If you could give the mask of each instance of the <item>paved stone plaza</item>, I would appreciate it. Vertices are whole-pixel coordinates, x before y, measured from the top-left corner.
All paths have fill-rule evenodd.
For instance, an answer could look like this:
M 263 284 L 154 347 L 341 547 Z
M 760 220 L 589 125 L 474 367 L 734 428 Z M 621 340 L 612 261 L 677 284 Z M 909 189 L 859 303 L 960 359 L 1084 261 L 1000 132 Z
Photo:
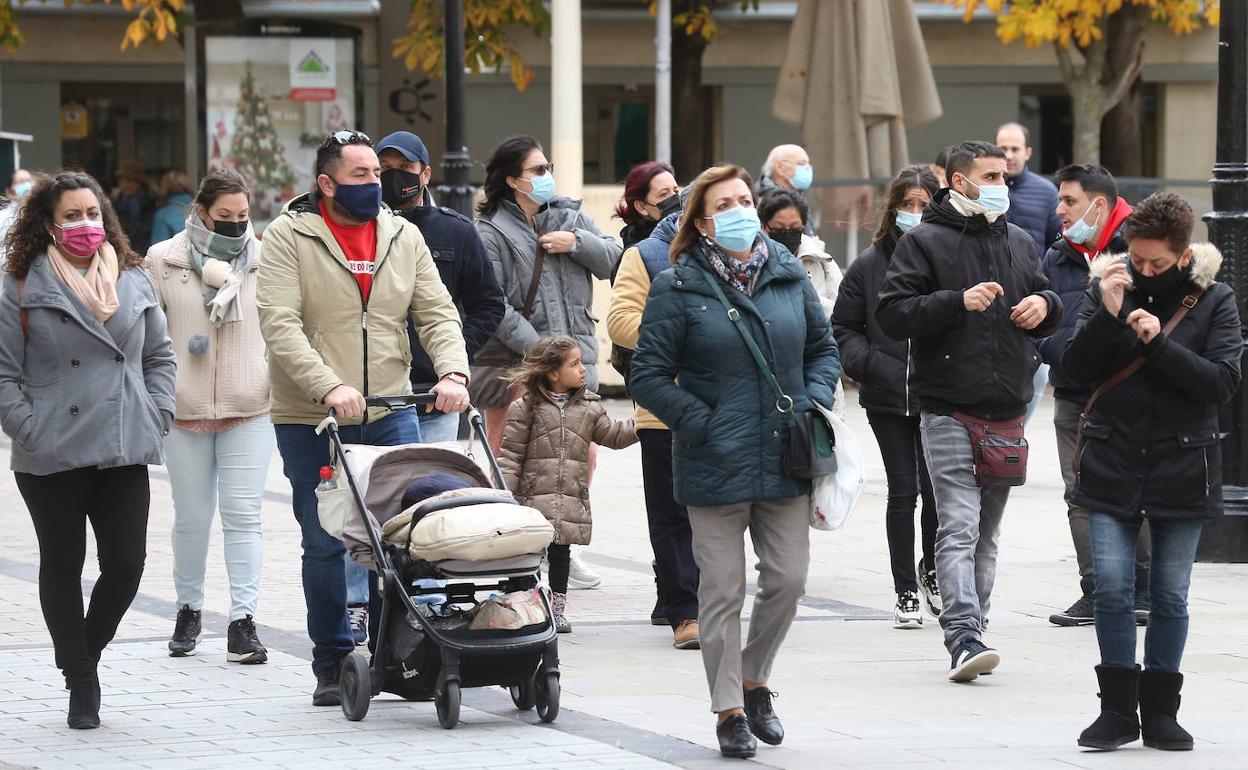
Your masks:
M 0 560 L 0 767 L 294 767 L 513 768 L 720 767 L 700 655 L 671 648 L 671 630 L 648 625 L 653 595 L 637 450 L 601 453 L 594 489 L 595 537 L 584 558 L 605 577 L 601 589 L 570 594 L 573 635 L 561 637 L 563 711 L 554 725 L 539 725 L 533 712 L 517 713 L 503 689 L 465 690 L 462 724 L 451 732 L 439 728 L 432 704 L 379 698 L 363 722 L 347 722 L 338 708 L 314 708 L 299 572 L 298 534 L 279 460 L 274 456 L 265 504 L 265 572 L 258 623 L 271 660 L 261 667 L 225 663 L 226 584 L 218 530 L 210 554 L 204 640 L 195 658 L 171 659 L 165 649 L 175 613 L 169 537 L 173 509 L 164 469 L 153 469 L 148 564 L 139 595 L 102 662 L 102 729 L 79 732 L 65 726 L 66 697 L 37 601 L 37 551 L 32 527 L 10 473 L 0 474 L 0 528 L 6 545 Z M 1248 760 L 1248 614 L 1243 601 L 1248 565 L 1196 565 L 1182 720 L 1198 741 L 1191 754 L 1166 754 L 1135 744 L 1111 754 L 1084 753 L 1074 740 L 1098 709 L 1092 667 L 1098 659 L 1093 629 L 1051 627 L 1046 616 L 1074 601 L 1077 583 L 1052 435 L 1050 399 L 1031 423 L 1031 481 L 1012 496 L 1006 519 L 989 642 L 1004 659 L 996 674 L 969 685 L 950 684 L 939 629 L 930 618 L 920 631 L 891 628 L 892 595 L 883 525 L 884 475 L 863 413 L 851 402 L 847 414 L 868 448 L 868 487 L 847 531 L 814 534 L 808 593 L 771 681 L 788 735 L 782 748 L 761 746 L 753 765 L 793 768 L 1134 768 L 1246 768 Z M 612 402 L 614 412 L 627 414 L 627 402 Z M 0 449 L 7 468 L 8 441 Z

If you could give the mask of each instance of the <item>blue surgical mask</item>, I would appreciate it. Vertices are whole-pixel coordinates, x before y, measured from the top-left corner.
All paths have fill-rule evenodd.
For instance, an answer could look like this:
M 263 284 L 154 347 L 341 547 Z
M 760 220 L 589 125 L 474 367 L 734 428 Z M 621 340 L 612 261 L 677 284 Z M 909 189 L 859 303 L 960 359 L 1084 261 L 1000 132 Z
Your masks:
M 795 170 L 790 182 L 795 189 L 804 191 L 811 186 L 813 179 L 813 167 L 809 164 L 795 165 Z
M 527 180 L 532 185 L 532 190 L 525 193 L 532 201 L 540 206 L 550 202 L 555 196 L 556 184 L 552 173 L 548 172 L 542 175 L 533 177 Z
M 895 212 L 895 223 L 902 232 L 907 232 L 921 222 L 922 214 L 899 210 Z
M 380 184 L 376 183 L 344 184 L 339 183 L 334 192 L 333 200 L 345 209 L 353 218 L 364 221 L 375 220 L 379 215 L 382 199 L 382 189 Z
M 29 194 L 33 187 L 33 181 L 28 180 L 27 181 L 19 182 L 13 189 L 15 198 L 24 198 Z
M 714 241 L 727 251 L 742 252 L 751 248 L 761 229 L 761 222 L 754 207 L 737 206 L 731 209 L 717 213 L 711 218 L 715 225 Z
M 1005 184 L 991 185 L 977 185 L 966 178 L 967 183 L 978 188 L 979 196 L 976 200 L 992 213 L 1005 213 L 1010 207 L 1008 188 Z
M 1070 242 L 1078 244 L 1086 244 L 1090 238 L 1094 235 L 1096 226 L 1099 222 L 1100 212 L 1098 212 L 1092 224 L 1088 224 L 1084 219 L 1091 209 L 1095 202 L 1093 201 L 1081 217 L 1074 222 L 1065 230 L 1063 234 Z

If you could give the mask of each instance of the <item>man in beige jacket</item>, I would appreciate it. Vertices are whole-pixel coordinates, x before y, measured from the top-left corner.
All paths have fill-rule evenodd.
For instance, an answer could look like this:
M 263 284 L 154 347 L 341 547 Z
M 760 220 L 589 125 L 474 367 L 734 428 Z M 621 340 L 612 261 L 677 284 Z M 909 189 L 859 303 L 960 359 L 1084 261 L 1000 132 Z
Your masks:
M 293 199 L 264 232 L 258 290 L 261 329 L 269 350 L 272 414 L 285 474 L 291 483 L 294 511 L 302 529 L 303 581 L 317 685 L 312 698 L 315 706 L 339 705 L 338 679 L 341 662 L 356 647 L 347 617 L 344 546 L 320 527 L 315 492 L 321 467 L 329 462 L 328 436 L 315 434 L 315 427 L 332 407 L 338 414 L 344 443 L 390 445 L 420 442 L 419 421 L 413 410 L 366 409 L 364 395 L 410 394 L 409 369 L 413 358 L 406 329 L 409 317 L 441 380 L 432 389 L 442 412 L 461 412 L 468 407 L 467 378 L 468 364 L 459 316 L 437 272 L 431 254 L 417 228 L 381 206 L 380 163 L 367 136 L 357 131 L 341 131 L 328 135 L 316 154 L 316 190 Z

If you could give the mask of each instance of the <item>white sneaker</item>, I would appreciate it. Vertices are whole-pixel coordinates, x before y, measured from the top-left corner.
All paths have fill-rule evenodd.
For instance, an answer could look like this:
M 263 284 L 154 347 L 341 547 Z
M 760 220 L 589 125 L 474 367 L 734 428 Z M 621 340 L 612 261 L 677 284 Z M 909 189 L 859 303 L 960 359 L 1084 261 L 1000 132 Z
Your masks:
M 597 588 L 601 583 L 603 579 L 585 564 L 579 556 L 578 551 L 572 550 L 570 559 L 569 578 L 569 587 L 584 590 Z
M 923 623 L 923 617 L 917 593 L 913 591 L 904 591 L 898 595 L 894 611 L 894 628 L 920 628 Z

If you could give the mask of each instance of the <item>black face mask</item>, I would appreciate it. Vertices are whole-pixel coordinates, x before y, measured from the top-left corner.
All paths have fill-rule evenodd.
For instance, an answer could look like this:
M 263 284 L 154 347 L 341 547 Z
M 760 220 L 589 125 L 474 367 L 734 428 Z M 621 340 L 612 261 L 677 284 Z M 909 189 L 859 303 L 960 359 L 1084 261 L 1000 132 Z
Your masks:
M 213 232 L 227 238 L 236 238 L 244 235 L 249 224 L 249 220 L 244 220 L 240 222 L 230 222 L 217 220 L 213 219 Z
M 1159 274 L 1151 276 L 1145 276 L 1136 271 L 1133 265 L 1128 264 L 1135 291 L 1147 297 L 1158 298 L 1166 297 L 1176 290 L 1188 278 L 1189 268 L 1179 268 L 1177 263 L 1167 270 Z
M 798 228 L 794 229 L 778 230 L 770 232 L 770 237 L 777 242 L 786 247 L 793 255 L 797 255 L 803 233 L 803 229 Z
M 679 195 L 673 194 L 654 205 L 660 212 L 660 221 L 673 213 L 680 212 L 682 208 Z
M 382 170 L 380 177 L 383 193 L 383 201 L 392 208 L 399 208 L 421 195 L 423 188 L 421 183 L 420 174 L 412 173 L 396 168 Z

